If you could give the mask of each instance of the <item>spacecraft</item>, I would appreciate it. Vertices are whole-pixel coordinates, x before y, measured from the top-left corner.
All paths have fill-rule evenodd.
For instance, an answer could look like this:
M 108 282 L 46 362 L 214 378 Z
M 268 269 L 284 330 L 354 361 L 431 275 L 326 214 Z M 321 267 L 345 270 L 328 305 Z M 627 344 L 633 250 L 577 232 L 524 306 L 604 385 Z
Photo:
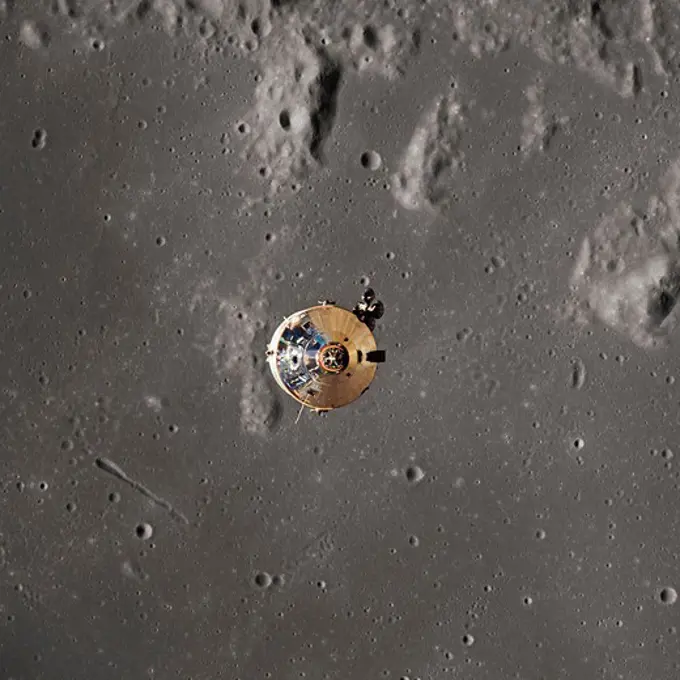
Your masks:
M 385 308 L 369 287 L 364 292 L 361 299 L 351 311 L 327 300 L 321 301 L 318 305 L 301 310 L 285 318 L 275 331 L 267 348 L 267 362 L 279 387 L 301 404 L 300 414 L 305 406 L 320 414 L 349 404 L 365 393 L 374 378 L 378 364 L 385 361 L 385 350 L 378 350 L 373 333 L 376 320 L 382 317 Z

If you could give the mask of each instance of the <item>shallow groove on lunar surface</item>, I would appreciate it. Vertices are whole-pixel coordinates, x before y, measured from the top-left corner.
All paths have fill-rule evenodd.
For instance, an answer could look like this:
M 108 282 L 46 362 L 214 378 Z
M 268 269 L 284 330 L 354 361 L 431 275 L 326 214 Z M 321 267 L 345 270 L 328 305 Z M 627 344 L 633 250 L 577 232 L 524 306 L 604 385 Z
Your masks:
M 434 0 L 430 2 L 286 0 L 0 0 L 0 329 L 0 676 L 2 680 L 159 678 L 469 680 L 668 679 L 680 677 L 678 649 L 678 491 L 680 297 L 679 4 L 670 0 Z M 384 304 L 384 315 L 368 316 L 368 303 L 349 316 L 365 335 L 367 318 L 384 358 L 356 399 L 320 417 L 291 398 L 269 371 L 267 349 L 285 317 L 328 301 L 351 311 L 370 286 Z M 328 377 L 358 366 L 359 353 L 346 338 L 304 347 Z

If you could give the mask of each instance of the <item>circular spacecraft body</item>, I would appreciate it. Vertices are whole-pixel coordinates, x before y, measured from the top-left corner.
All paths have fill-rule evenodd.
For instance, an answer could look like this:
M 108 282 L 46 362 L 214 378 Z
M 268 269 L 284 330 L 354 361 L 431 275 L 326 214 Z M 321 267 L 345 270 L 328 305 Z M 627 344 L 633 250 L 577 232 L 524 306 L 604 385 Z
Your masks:
M 378 362 L 382 361 L 384 353 L 377 350 L 375 339 L 371 330 L 355 313 L 334 304 L 327 303 L 299 311 L 286 318 L 274 332 L 267 351 L 267 359 L 274 378 L 281 388 L 301 404 L 316 411 L 326 411 L 347 405 L 364 393 L 374 378 Z

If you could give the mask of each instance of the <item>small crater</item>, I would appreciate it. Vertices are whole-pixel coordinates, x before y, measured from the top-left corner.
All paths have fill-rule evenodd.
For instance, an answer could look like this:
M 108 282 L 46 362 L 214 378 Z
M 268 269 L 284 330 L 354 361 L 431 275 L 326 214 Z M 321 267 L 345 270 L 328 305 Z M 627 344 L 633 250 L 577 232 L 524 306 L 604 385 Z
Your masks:
M 406 468 L 405 472 L 405 476 L 408 482 L 414 484 L 420 482 L 424 478 L 425 474 L 421 467 L 414 465 Z
M 273 580 L 270 574 L 266 572 L 262 571 L 256 573 L 253 578 L 253 582 L 256 587 L 260 589 L 264 589 L 269 588 L 272 584 Z
M 144 540 L 149 540 L 153 534 L 153 530 L 152 526 L 148 523 L 141 523 L 137 525 L 135 530 L 135 534 L 139 539 Z
M 282 110 L 279 115 L 279 123 L 282 129 L 286 131 L 290 130 L 291 126 L 290 113 L 286 110 Z
M 678 594 L 676 589 L 672 587 L 664 587 L 659 593 L 659 599 L 661 603 L 668 605 L 672 605 L 676 603 L 678 599 Z
M 475 640 L 474 636 L 470 634 L 464 634 L 462 638 L 462 643 L 466 646 L 471 646 L 474 644 Z
M 363 168 L 367 169 L 371 171 L 375 171 L 379 169 L 382 164 L 382 160 L 380 154 L 374 151 L 370 150 L 362 153 L 360 158 L 360 162 Z
M 47 134 L 46 130 L 42 128 L 39 128 L 34 131 L 33 136 L 31 143 L 32 148 L 36 150 L 41 150 L 45 148 L 47 141 Z

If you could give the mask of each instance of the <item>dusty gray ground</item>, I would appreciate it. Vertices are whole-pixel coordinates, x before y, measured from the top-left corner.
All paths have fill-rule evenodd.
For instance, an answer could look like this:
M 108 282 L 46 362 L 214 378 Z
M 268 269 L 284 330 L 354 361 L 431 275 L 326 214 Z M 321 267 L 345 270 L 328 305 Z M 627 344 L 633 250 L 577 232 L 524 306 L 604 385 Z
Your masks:
M 475 0 L 410 4 L 266 0 L 0 0 L 0 307 L 2 316 L 0 500 L 0 679 L 180 679 L 476 678 L 669 680 L 680 674 L 678 576 L 678 342 L 673 305 L 679 289 L 680 163 L 677 81 L 680 74 L 680 9 L 675 1 Z M 376 334 L 389 359 L 362 400 L 323 419 L 307 414 L 295 425 L 296 407 L 265 372 L 263 348 L 281 317 L 325 297 L 350 307 L 369 281 L 388 307 Z

